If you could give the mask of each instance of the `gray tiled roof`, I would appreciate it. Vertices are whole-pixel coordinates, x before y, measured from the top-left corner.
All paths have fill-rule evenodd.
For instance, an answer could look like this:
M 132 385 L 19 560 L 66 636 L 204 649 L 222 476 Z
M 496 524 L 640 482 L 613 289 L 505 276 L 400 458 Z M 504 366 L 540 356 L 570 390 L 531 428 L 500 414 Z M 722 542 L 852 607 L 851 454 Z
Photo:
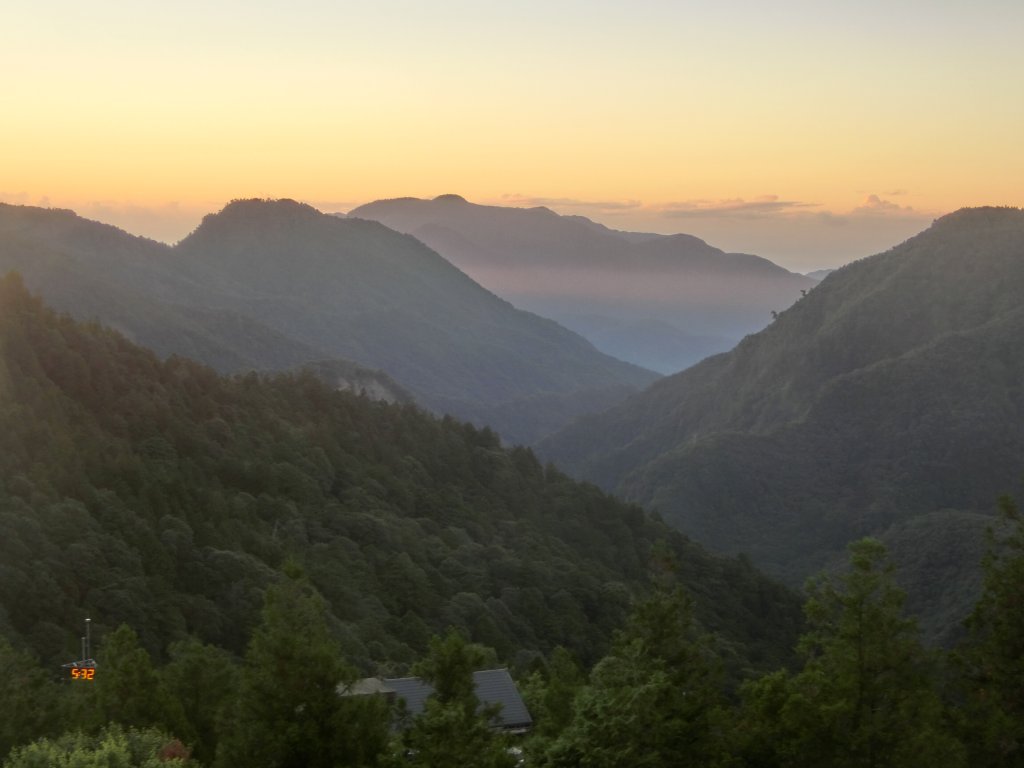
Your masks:
M 379 694 L 386 695 L 392 694 L 395 692 L 390 688 L 381 680 L 375 677 L 369 678 L 362 678 L 350 684 L 340 684 L 337 689 L 338 694 L 342 696 L 355 696 Z
M 476 695 L 483 705 L 501 704 L 501 708 L 495 719 L 494 725 L 507 729 L 517 729 L 526 728 L 532 725 L 532 719 L 507 669 L 503 668 L 473 672 L 473 676 Z M 426 700 L 434 691 L 433 687 L 416 677 L 386 678 L 383 683 L 405 701 L 408 712 L 414 716 L 419 715 L 423 710 Z

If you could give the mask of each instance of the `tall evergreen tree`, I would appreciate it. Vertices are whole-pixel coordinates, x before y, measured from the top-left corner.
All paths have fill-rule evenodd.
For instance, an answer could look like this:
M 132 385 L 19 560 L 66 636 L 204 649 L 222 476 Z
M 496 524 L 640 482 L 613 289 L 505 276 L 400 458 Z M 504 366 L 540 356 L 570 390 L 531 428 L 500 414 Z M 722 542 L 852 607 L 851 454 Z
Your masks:
M 1011 498 L 1003 496 L 999 505 L 1006 536 L 998 537 L 990 531 L 990 548 L 984 562 L 985 577 L 983 593 L 967 623 L 969 637 L 958 654 L 965 688 L 965 740 L 971 749 L 972 763 L 996 766 L 1024 766 L 1024 518 Z
M 149 654 L 139 643 L 139 638 L 131 627 L 123 624 L 104 639 L 99 649 L 95 680 L 88 689 L 79 686 L 78 690 L 93 694 L 82 698 L 79 704 L 86 707 L 78 713 L 78 722 L 92 731 L 113 722 L 128 727 L 145 728 L 158 727 L 169 730 L 182 721 L 183 717 L 180 703 L 169 694 L 154 666 Z
M 534 722 L 530 741 L 535 742 L 558 736 L 571 723 L 575 697 L 585 682 L 585 677 L 572 653 L 562 646 L 558 646 L 553 651 L 542 671 L 533 671 L 522 686 L 522 692 Z
M 864 539 L 851 545 L 850 570 L 838 578 L 821 577 L 808 585 L 810 596 L 805 608 L 811 629 L 799 642 L 805 667 L 793 677 L 783 672 L 766 676 L 745 689 L 745 710 L 738 736 L 743 738 L 748 764 L 768 766 L 829 766 L 859 768 L 966 765 L 963 747 L 947 730 L 942 704 L 935 689 L 934 667 L 919 641 L 915 622 L 902 616 L 904 596 L 894 585 L 884 546 L 874 539 Z
M 449 768 L 453 766 L 472 766 L 476 768 L 512 768 L 516 763 L 505 737 L 492 729 L 492 719 L 499 711 L 493 707 L 481 707 L 474 690 L 473 671 L 479 668 L 485 657 L 480 649 L 468 643 L 457 630 L 451 628 L 445 636 L 431 638 L 429 655 L 412 669 L 434 688 L 434 692 L 426 701 L 423 712 L 416 717 L 401 738 L 401 757 L 395 764 L 433 768 Z
M 57 687 L 46 673 L 30 655 L 13 648 L 7 639 L 0 635 L 0 678 L 3 682 L 0 686 L 0 717 L 0 759 L 13 747 L 51 733 L 55 727 L 54 716 L 57 709 Z
M 583 766 L 605 768 L 627 765 L 655 768 L 674 766 L 707 766 L 716 753 L 712 729 L 713 717 L 720 703 L 720 672 L 709 642 L 693 621 L 692 602 L 680 588 L 662 588 L 635 608 L 624 630 L 617 635 L 611 651 L 593 668 L 588 686 L 578 695 L 572 722 L 540 760 L 550 766 Z
M 267 590 L 262 620 L 249 645 L 241 673 L 238 696 L 225 733 L 218 744 L 216 764 L 225 768 L 244 765 L 253 768 L 336 768 L 340 766 L 374 765 L 387 742 L 388 719 L 383 701 L 368 697 L 344 698 L 339 695 L 338 686 L 353 681 L 356 673 L 343 662 L 340 647 L 328 628 L 325 602 L 306 580 L 292 572 L 279 584 Z
M 238 670 L 231 656 L 224 650 L 203 644 L 193 638 L 172 645 L 170 649 L 171 661 L 160 670 L 167 691 L 181 706 L 183 721 L 172 730 L 191 747 L 193 756 L 200 762 L 210 765 L 216 752 L 217 735 L 222 726 L 225 711 L 236 693 Z

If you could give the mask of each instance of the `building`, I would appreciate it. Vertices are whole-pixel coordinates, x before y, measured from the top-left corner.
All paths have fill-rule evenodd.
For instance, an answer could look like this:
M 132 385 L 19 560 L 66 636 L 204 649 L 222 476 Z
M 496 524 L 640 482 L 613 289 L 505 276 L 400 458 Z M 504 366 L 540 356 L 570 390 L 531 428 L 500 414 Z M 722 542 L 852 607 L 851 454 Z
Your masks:
M 482 706 L 501 706 L 492 722 L 493 727 L 507 733 L 515 734 L 524 733 L 532 727 L 532 719 L 515 684 L 506 668 L 476 671 L 473 675 L 475 693 Z M 383 695 L 391 701 L 404 700 L 407 713 L 414 718 L 422 712 L 427 700 L 434 692 L 434 688 L 417 676 L 400 678 L 365 678 L 339 689 L 339 694 L 348 696 L 365 695 Z

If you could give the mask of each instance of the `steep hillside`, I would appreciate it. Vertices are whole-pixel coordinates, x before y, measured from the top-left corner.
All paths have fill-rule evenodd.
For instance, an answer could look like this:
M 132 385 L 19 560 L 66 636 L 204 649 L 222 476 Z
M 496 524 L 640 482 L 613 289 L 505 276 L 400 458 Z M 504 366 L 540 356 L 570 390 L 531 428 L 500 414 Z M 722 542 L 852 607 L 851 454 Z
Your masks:
M 657 375 L 601 354 L 580 337 L 550 321 L 519 311 L 486 291 L 419 242 L 370 221 L 337 219 L 292 201 L 249 201 L 234 202 L 221 212 L 207 217 L 198 230 L 172 249 L 63 212 L 0 206 L 0 269 L 23 270 L 27 283 L 59 308 L 82 318 L 97 318 L 162 354 L 181 353 L 229 373 L 251 369 L 284 370 L 312 361 L 341 357 L 388 374 L 429 408 L 492 425 L 510 442 L 530 442 L 587 412 L 608 406 L 653 381 Z
M 1024 357 L 1020 353 L 1024 329 L 1024 212 L 1012 209 L 974 209 L 944 217 L 923 233 L 886 253 L 838 269 L 764 331 L 743 341 L 736 349 L 655 384 L 649 390 L 602 415 L 565 430 L 542 446 L 543 453 L 579 474 L 660 511 L 671 522 L 718 550 L 749 552 L 759 564 L 797 583 L 855 537 L 880 533 L 917 515 L 945 509 L 987 513 L 999 494 L 1012 488 L 1024 464 Z
M 221 378 L 208 368 L 177 358 L 164 362 L 113 332 L 54 315 L 29 296 L 14 275 L 0 281 L 0 631 L 54 663 L 76 656 L 81 617 L 89 615 L 98 634 L 128 621 L 155 653 L 187 634 L 239 652 L 257 618 L 261 592 L 290 560 L 304 569 L 329 602 L 348 655 L 366 668 L 399 668 L 424 652 L 429 634 L 452 624 L 509 658 L 564 644 L 592 661 L 621 621 L 631 596 L 643 591 L 653 542 L 664 539 L 679 559 L 679 577 L 697 597 L 703 622 L 722 636 L 736 664 L 772 664 L 785 654 L 800 618 L 795 597 L 742 562 L 712 556 L 638 510 L 540 465 L 527 449 L 502 450 L 491 431 L 333 390 L 312 375 Z
M 666 373 L 681 370 L 711 353 L 729 350 L 743 335 L 764 328 L 772 312 L 784 309 L 818 281 L 789 272 L 762 258 L 745 254 L 727 254 L 693 236 L 619 232 L 578 216 L 560 216 L 545 208 L 522 209 L 472 204 L 453 194 L 430 200 L 407 198 L 377 201 L 353 210 L 349 216 L 376 220 L 421 239 L 483 285 L 521 307 L 552 318 L 585 336 L 606 353 Z

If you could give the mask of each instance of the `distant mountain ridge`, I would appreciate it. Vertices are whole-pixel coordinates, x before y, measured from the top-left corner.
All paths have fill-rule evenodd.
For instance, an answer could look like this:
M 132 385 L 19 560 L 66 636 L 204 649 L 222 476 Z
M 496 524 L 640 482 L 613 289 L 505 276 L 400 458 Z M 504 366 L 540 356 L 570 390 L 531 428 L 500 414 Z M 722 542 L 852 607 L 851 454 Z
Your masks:
M 612 355 L 663 372 L 676 372 L 714 352 L 726 351 L 744 335 L 764 327 L 773 311 L 781 311 L 818 282 L 753 255 L 726 253 L 689 234 L 665 235 L 616 231 L 581 216 L 560 216 L 546 207 L 520 208 L 472 204 L 457 195 L 443 195 L 432 200 L 408 198 L 375 201 L 352 210 L 348 216 L 375 220 L 421 239 L 483 285 L 521 307 L 555 319 L 578 332 Z
M 746 338 L 736 349 L 662 381 L 605 413 L 582 420 L 542 443 L 541 453 L 578 475 L 651 507 L 698 540 L 722 551 L 748 552 L 759 565 L 796 583 L 829 561 L 851 538 L 882 534 L 918 519 L 948 525 L 953 516 L 925 516 L 940 510 L 960 510 L 957 525 L 984 518 L 1000 494 L 1013 489 L 1024 466 L 1024 355 L 1020 354 L 1024 322 L 1024 212 L 1016 209 L 966 209 L 940 219 L 929 229 L 886 253 L 866 258 L 835 271 L 761 333 Z M 948 553 L 947 578 L 969 559 Z M 919 549 L 929 547 L 923 523 L 915 528 Z
M 205 218 L 196 231 L 172 248 L 58 211 L 0 206 L 0 270 L 19 269 L 30 287 L 59 308 L 80 317 L 98 318 L 162 354 L 181 353 L 228 372 L 250 369 L 281 370 L 320 360 L 340 357 L 387 373 L 427 407 L 492 425 L 511 441 L 532 441 L 589 409 L 606 406 L 653 381 L 657 375 L 599 353 L 583 339 L 555 323 L 518 310 L 483 289 L 420 242 L 373 222 L 328 216 L 295 201 L 240 200 Z M 546 397 L 561 405 L 549 407 Z

